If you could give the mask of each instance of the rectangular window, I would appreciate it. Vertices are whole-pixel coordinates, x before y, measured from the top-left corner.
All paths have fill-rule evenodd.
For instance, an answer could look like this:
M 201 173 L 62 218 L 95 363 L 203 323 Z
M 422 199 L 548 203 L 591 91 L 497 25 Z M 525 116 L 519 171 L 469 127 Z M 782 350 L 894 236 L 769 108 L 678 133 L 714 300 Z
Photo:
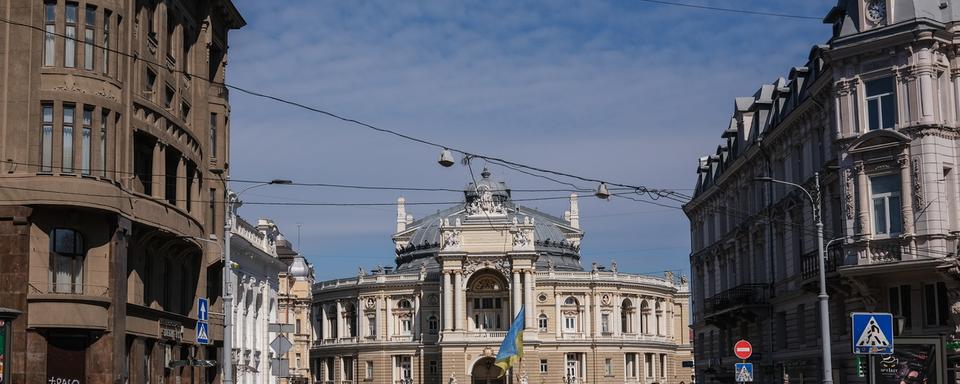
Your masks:
M 875 234 L 891 235 L 900 233 L 902 226 L 901 214 L 900 193 L 901 181 L 898 174 L 891 175 L 871 177 L 871 195 L 873 211 L 874 229 Z
M 295 322 L 295 333 L 298 334 L 302 334 L 301 323 L 301 319 L 296 319 Z
M 41 163 L 40 172 L 52 172 L 52 152 L 53 130 L 53 105 L 49 104 L 44 104 L 42 107 L 41 145 Z
M 667 376 L 666 367 L 666 354 L 660 354 L 659 357 L 659 369 L 660 377 L 665 377 Z
M 411 360 L 411 356 L 395 356 L 394 379 L 396 381 L 400 380 L 411 379 L 412 377 Z
M 164 101 L 164 107 L 168 109 L 172 109 L 173 107 L 173 102 L 175 95 L 175 91 L 172 87 L 168 86 L 165 88 Z
M 576 330 L 576 321 L 575 317 L 571 316 L 567 316 L 564 320 L 564 331 L 567 332 L 575 332 Z
M 84 47 L 84 69 L 89 70 L 94 70 L 94 35 L 95 35 L 94 31 L 96 19 L 96 8 L 92 6 L 87 6 L 85 14 Z
M 538 327 L 539 331 L 543 332 L 547 332 L 548 322 L 548 318 L 544 315 L 540 315 L 540 317 L 538 317 Z
M 609 333 L 609 314 L 605 313 L 601 315 L 601 332 L 604 333 Z
M 110 20 L 111 12 L 107 10 L 104 10 L 104 15 L 102 25 L 103 30 L 102 41 L 102 63 L 101 70 L 103 74 L 108 75 L 109 73 L 109 57 L 110 35 Z
M 53 66 L 55 62 L 55 55 L 56 9 L 57 5 L 55 1 L 47 1 L 44 6 L 45 8 L 44 18 L 45 24 L 44 49 L 43 66 Z
M 353 357 L 342 357 L 341 365 L 342 371 L 342 377 L 344 381 L 351 382 L 354 378 L 354 368 Z M 299 360 L 299 354 L 297 354 L 298 358 Z
M 91 131 L 93 111 L 92 107 L 85 107 L 83 112 L 82 121 L 81 144 L 81 174 L 86 175 L 90 175 L 91 155 L 91 139 L 92 129 Z
M 62 167 L 62 173 L 73 173 L 73 130 L 75 107 L 73 106 L 63 106 L 63 125 L 62 130 L 63 134 Z
M 613 376 L 612 359 L 608 358 L 605 358 L 604 361 L 604 376 Z
M 429 361 L 428 369 L 428 373 L 432 375 L 435 375 L 439 373 L 438 364 L 439 363 L 435 360 L 430 360 L 432 361 Z
M 295 358 L 296 358 L 295 363 L 295 368 L 298 369 L 301 367 L 301 355 L 300 353 L 296 353 Z
M 365 364 L 365 379 L 372 379 L 374 374 L 374 363 L 371 361 L 366 361 Z
M 110 115 L 109 111 L 105 109 L 102 110 L 100 125 L 99 148 L 99 158 L 100 172 L 101 176 L 106 176 L 106 170 L 107 166 L 106 162 L 107 140 L 107 126 Z
M 539 368 L 539 372 L 543 374 L 544 374 L 548 372 L 548 360 L 545 359 L 541 359 L 540 361 Z
M 924 314 L 926 326 L 944 326 L 948 324 L 948 301 L 945 283 L 939 282 L 935 284 L 924 284 Z
M 645 356 L 645 374 L 647 378 L 651 378 L 654 377 L 654 366 L 653 359 L 654 355 L 651 353 L 646 353 Z
M 894 79 L 891 77 L 876 79 L 865 82 L 866 92 L 867 115 L 868 126 L 869 130 L 894 128 L 896 118 L 896 100 L 894 90 Z
M 625 374 L 627 378 L 637 378 L 637 353 L 627 353 L 625 356 Z
M 902 317 L 904 320 L 904 328 L 910 328 L 912 324 L 911 297 L 911 285 L 902 285 L 900 286 L 889 287 L 888 292 L 888 300 L 889 310 L 893 315 L 895 317 Z
M 367 318 L 368 328 L 368 336 L 371 337 L 375 337 L 377 333 L 376 330 L 376 318 L 377 317 L 371 316 Z
M 210 113 L 210 147 L 209 149 L 211 158 L 217 158 L 217 113 Z
M 67 3 L 65 9 L 65 20 L 66 24 L 64 44 L 64 67 L 72 68 L 76 66 L 76 39 L 77 35 L 76 28 L 78 12 L 76 3 Z
M 144 90 L 146 94 L 153 94 L 155 90 L 157 76 L 155 72 L 148 68 L 146 71 L 146 77 L 145 90 Z

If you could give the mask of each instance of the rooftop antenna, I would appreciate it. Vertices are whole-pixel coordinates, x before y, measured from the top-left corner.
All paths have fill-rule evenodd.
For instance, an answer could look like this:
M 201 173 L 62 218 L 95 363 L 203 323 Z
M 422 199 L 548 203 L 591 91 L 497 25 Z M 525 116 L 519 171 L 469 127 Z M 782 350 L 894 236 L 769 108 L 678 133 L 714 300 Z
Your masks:
M 297 223 L 298 232 L 297 235 L 297 249 L 302 249 L 301 244 L 301 231 L 302 223 Z

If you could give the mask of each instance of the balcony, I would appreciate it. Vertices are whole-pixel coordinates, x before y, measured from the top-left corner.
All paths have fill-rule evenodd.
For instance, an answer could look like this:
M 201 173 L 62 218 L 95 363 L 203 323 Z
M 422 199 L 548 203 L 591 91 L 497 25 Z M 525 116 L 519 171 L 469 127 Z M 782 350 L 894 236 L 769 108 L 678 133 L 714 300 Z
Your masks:
M 705 300 L 704 305 L 705 307 L 704 312 L 707 317 L 748 306 L 763 306 L 768 305 L 770 296 L 769 291 L 769 286 L 766 284 L 743 284 L 721 292 Z
M 817 278 L 819 274 L 818 252 L 814 251 L 806 254 L 801 257 L 801 280 L 807 280 Z M 838 266 L 842 266 L 844 262 L 844 252 L 841 244 L 832 244 L 827 250 L 825 265 L 825 272 L 828 274 L 836 271 Z
M 109 287 L 86 284 L 51 284 L 32 282 L 29 286 L 27 298 L 28 304 L 28 328 L 75 328 L 107 330 L 108 311 L 111 301 Z

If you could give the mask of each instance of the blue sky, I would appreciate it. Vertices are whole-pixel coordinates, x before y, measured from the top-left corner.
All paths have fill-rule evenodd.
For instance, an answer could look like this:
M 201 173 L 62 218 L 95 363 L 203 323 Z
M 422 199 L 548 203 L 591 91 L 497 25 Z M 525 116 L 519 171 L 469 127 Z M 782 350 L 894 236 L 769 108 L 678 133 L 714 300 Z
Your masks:
M 361 1 L 272 1 L 234 0 L 249 25 L 231 33 L 227 83 L 294 100 L 386 128 L 487 155 L 604 180 L 690 193 L 695 180 L 696 158 L 714 150 L 733 110 L 733 97 L 752 95 L 759 86 L 786 75 L 791 67 L 804 64 L 811 45 L 826 42 L 831 28 L 816 20 L 767 17 L 664 6 L 638 1 L 465 2 Z M 455 188 L 462 188 L 471 177 L 466 166 L 438 167 L 438 150 L 299 109 L 232 92 L 231 175 L 233 179 L 285 178 L 300 182 Z M 274 218 L 288 238 L 296 242 L 298 222 L 302 227 L 299 249 L 316 267 L 318 280 L 355 275 L 358 266 L 394 265 L 391 236 L 395 225 L 395 207 L 278 207 L 247 204 L 239 211 L 246 219 Z M 581 251 L 586 268 L 594 260 L 605 266 L 615 259 L 623 272 L 658 273 L 664 270 L 688 270 L 689 224 L 681 211 L 620 199 L 605 201 L 581 198 L 581 222 L 586 234 Z M 393 202 L 401 195 L 409 201 L 455 201 L 463 197 L 455 193 L 378 191 L 272 186 L 249 191 L 242 199 L 249 202 Z M 684 0 L 688 3 L 821 17 L 837 2 L 830 0 L 786 1 Z M 563 188 L 557 184 L 491 165 L 494 177 L 514 188 Z M 564 201 L 537 201 L 528 205 L 559 216 L 567 207 Z M 418 218 L 435 211 L 435 205 L 407 208 Z M 559 196 L 563 193 L 517 194 L 517 198 Z M 474 161 L 477 175 L 485 164 Z

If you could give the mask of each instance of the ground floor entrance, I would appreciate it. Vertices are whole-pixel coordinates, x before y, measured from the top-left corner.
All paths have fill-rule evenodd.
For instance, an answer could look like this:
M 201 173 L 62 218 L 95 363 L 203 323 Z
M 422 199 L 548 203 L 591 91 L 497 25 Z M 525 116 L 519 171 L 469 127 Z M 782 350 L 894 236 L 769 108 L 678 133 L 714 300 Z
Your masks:
M 471 384 L 507 384 L 507 377 L 505 374 L 501 377 L 503 370 L 498 366 L 494 365 L 495 361 L 494 357 L 486 357 L 477 361 L 474 365 L 471 371 Z

